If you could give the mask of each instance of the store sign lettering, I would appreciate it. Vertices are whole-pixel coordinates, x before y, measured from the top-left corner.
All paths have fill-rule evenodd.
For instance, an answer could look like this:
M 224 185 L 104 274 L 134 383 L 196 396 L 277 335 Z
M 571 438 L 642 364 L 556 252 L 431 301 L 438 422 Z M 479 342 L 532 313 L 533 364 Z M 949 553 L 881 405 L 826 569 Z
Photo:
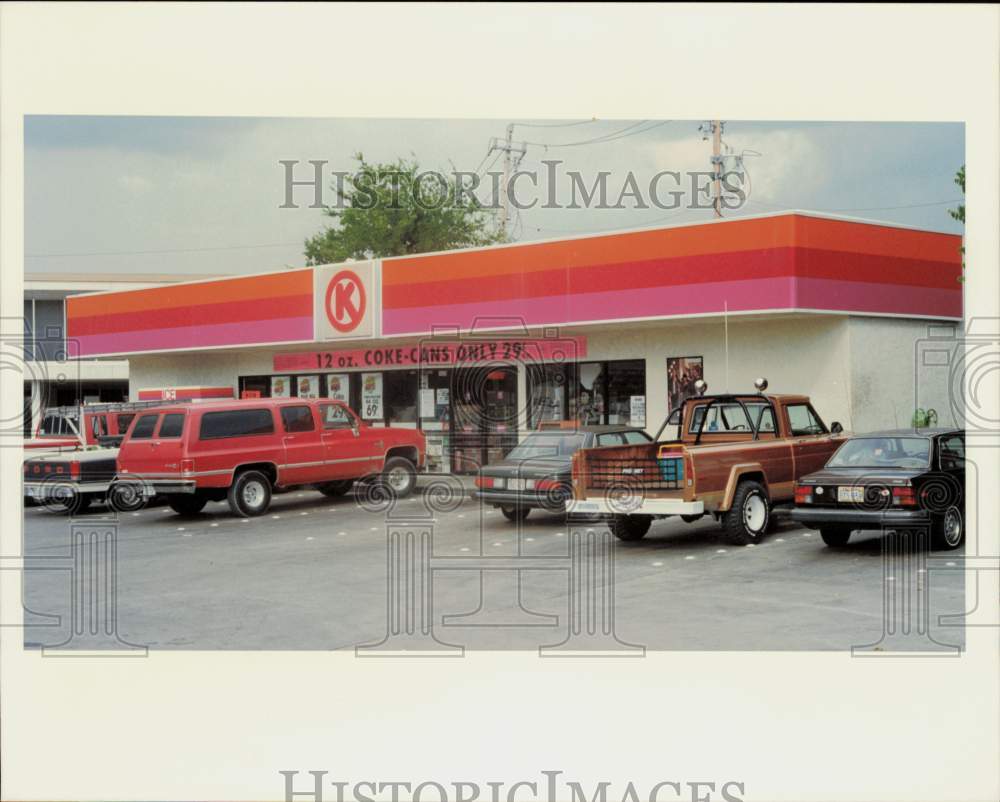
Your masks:
M 443 366 L 489 362 L 573 362 L 586 356 L 586 337 L 524 340 L 501 340 L 463 343 L 420 344 L 334 351 L 276 354 L 273 361 L 275 371 L 360 368 L 387 368 L 425 366 Z

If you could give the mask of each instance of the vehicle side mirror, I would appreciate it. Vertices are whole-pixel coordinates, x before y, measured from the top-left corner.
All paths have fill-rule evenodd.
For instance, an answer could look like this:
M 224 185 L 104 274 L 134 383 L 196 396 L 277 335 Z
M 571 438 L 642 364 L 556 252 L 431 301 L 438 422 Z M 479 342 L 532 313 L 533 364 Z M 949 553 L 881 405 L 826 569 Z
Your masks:
M 831 425 L 831 433 L 836 434 L 843 432 L 843 427 L 840 422 L 834 421 Z

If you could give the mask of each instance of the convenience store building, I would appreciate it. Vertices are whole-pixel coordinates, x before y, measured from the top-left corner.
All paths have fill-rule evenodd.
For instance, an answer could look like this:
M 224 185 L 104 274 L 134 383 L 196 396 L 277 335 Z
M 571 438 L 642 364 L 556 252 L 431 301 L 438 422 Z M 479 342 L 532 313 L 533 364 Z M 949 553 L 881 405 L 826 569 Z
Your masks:
M 66 309 L 67 336 L 75 340 L 82 358 L 129 358 L 131 399 L 178 395 L 321 396 L 342 399 L 373 425 L 416 426 L 426 431 L 432 469 L 466 472 L 498 459 L 543 419 L 639 425 L 652 434 L 697 378 L 704 378 L 712 391 L 751 391 L 756 376 L 767 376 L 772 392 L 808 393 L 824 422 L 840 421 L 849 432 L 908 425 L 916 409 L 935 409 L 940 424 L 955 423 L 947 370 L 925 371 L 920 354 L 927 341 L 952 336 L 962 317 L 960 236 L 799 211 L 695 224 L 323 266 L 70 297 Z

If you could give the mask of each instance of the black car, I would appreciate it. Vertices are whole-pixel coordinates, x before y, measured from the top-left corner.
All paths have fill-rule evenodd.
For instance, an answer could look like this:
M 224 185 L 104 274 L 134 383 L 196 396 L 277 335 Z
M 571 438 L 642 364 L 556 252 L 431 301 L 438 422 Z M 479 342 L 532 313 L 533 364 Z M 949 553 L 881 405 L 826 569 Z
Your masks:
M 618 425 L 575 425 L 568 428 L 555 428 L 540 430 L 529 435 L 510 452 L 503 461 L 484 467 L 476 478 L 476 497 L 499 508 L 507 519 L 514 521 L 525 519 L 533 508 L 540 508 L 553 512 L 564 512 L 566 502 L 571 495 L 571 460 L 576 451 L 582 448 L 647 443 L 652 440 L 642 429 Z
M 919 429 L 876 432 L 850 438 L 833 454 L 822 470 L 804 476 L 796 484 L 792 519 L 820 532 L 825 543 L 830 546 L 845 546 L 853 531 L 863 529 L 930 530 L 933 548 L 957 549 L 964 540 L 965 442 L 964 431 L 949 429 Z

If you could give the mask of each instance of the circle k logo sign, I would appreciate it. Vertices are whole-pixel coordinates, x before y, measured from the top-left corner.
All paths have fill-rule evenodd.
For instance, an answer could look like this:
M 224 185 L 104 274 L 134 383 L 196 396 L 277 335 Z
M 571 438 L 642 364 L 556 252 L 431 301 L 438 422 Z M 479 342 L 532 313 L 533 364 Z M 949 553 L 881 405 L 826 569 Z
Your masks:
M 346 333 L 354 331 L 364 319 L 367 302 L 364 286 L 358 275 L 352 271 L 344 269 L 337 273 L 328 283 L 325 295 L 325 312 L 330 325 L 339 332 Z

